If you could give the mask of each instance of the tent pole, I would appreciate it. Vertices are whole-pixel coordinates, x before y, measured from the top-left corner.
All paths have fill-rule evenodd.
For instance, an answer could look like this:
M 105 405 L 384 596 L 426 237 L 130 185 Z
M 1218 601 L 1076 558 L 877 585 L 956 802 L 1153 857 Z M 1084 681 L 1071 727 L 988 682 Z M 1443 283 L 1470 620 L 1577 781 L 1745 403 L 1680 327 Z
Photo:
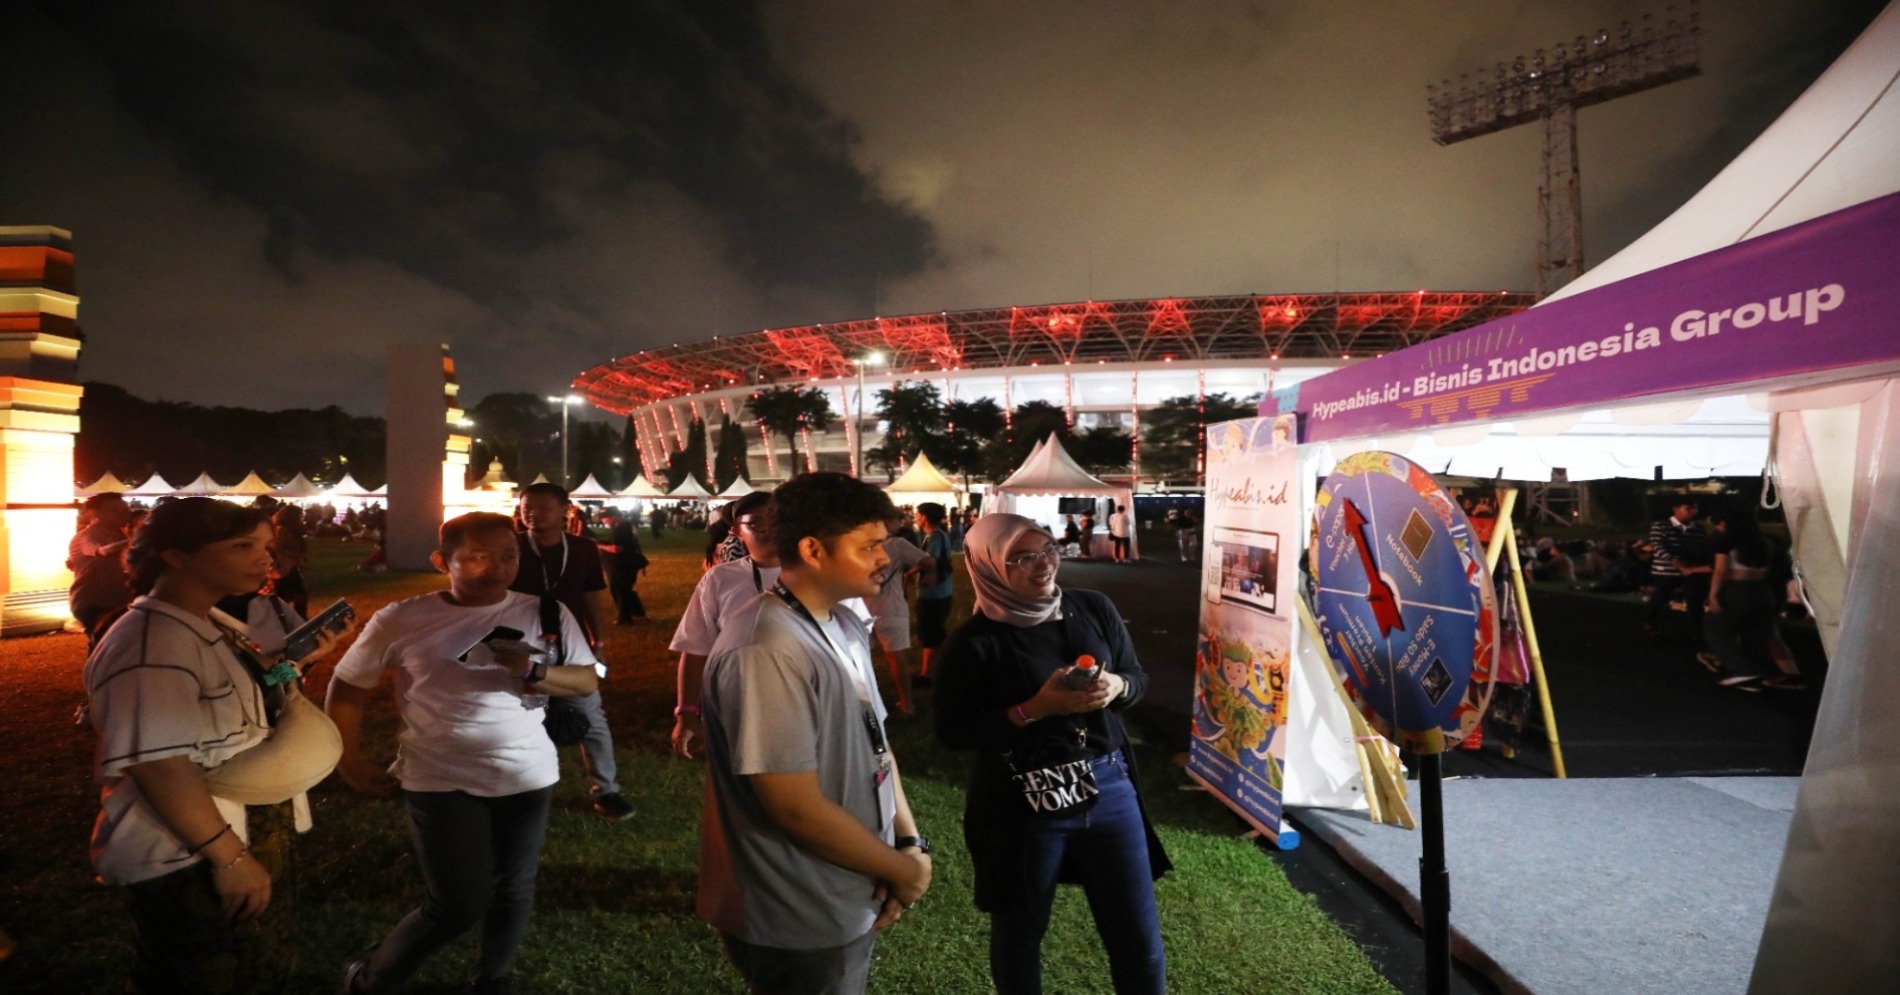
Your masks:
M 1500 491 L 1499 525 L 1486 552 L 1486 561 L 1494 569 L 1502 549 L 1508 551 L 1510 567 L 1514 582 L 1513 586 L 1525 639 L 1529 652 L 1552 759 L 1554 776 L 1561 779 L 1567 778 L 1558 729 L 1520 559 L 1517 552 L 1516 535 L 1512 514 L 1518 493 L 1516 488 L 1505 488 Z

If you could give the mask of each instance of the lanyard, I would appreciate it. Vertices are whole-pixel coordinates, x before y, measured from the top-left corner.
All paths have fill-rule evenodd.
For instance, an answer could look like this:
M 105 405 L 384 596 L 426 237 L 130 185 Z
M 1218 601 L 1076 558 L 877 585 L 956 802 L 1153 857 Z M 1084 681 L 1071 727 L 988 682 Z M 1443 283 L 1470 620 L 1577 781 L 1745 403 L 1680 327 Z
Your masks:
M 773 592 L 816 630 L 841 663 L 863 676 L 863 668 L 833 640 L 826 629 L 782 582 L 774 585 Z M 861 711 L 863 722 L 873 750 L 877 757 L 879 768 L 878 784 L 882 784 L 889 768 L 888 751 L 883 731 L 872 708 L 865 706 Z M 876 694 L 874 685 L 867 685 L 867 692 Z
M 529 533 L 530 545 L 534 552 L 539 564 L 544 583 L 544 593 L 551 593 L 559 579 L 564 576 L 568 557 L 568 535 L 564 532 L 561 537 L 561 557 L 559 569 L 550 577 L 547 571 L 547 563 L 541 551 L 541 547 L 534 539 L 532 533 Z

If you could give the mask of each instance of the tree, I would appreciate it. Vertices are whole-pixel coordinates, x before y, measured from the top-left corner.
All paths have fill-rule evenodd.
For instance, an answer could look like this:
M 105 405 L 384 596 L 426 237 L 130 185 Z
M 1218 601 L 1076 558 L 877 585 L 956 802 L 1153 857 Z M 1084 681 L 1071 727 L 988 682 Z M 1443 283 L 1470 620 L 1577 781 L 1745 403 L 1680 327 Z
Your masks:
M 787 386 L 764 388 L 747 402 L 748 409 L 769 431 L 786 439 L 790 458 L 786 470 L 786 477 L 796 475 L 798 434 L 802 428 L 821 433 L 829 426 L 833 416 L 826 394 L 818 389 Z
M 1096 475 L 1125 471 L 1131 462 L 1133 449 L 1133 438 L 1126 432 L 1111 426 L 1098 426 L 1088 430 L 1074 440 L 1071 450 L 1076 460 L 1083 468 Z
M 967 476 L 981 471 L 984 447 L 992 440 L 1002 436 L 1006 423 L 1002 408 L 994 399 L 985 397 L 974 401 L 953 400 L 944 406 L 945 437 L 941 454 L 933 450 L 931 457 L 945 473 Z
M 893 475 L 904 462 L 914 460 L 919 452 L 931 452 L 934 458 L 942 452 L 944 409 L 939 388 L 927 382 L 900 382 L 878 392 L 877 415 L 890 426 L 885 438 L 867 453 L 867 461 Z
M 666 470 L 669 491 L 676 488 L 690 476 L 703 476 L 706 467 L 707 445 L 706 425 L 702 419 L 694 418 L 689 424 L 685 448 L 670 456 Z
M 559 475 L 561 464 L 561 420 L 559 410 L 551 406 L 543 396 L 521 392 L 503 392 L 488 395 L 467 412 L 476 425 L 473 434 L 481 438 L 486 452 L 502 461 L 504 471 L 510 479 L 524 484 L 542 473 L 552 479 Z
M 715 472 L 714 491 L 722 491 L 738 479 L 748 479 L 748 443 L 743 428 L 728 417 L 722 420 L 715 452 Z
M 600 481 L 617 479 L 613 471 L 615 455 L 620 450 L 620 436 L 611 424 L 603 421 L 571 419 L 569 428 L 572 435 L 570 456 L 574 481 L 576 485 L 592 473 Z
M 983 448 L 982 469 L 992 482 L 1000 482 L 1020 467 L 1036 444 L 1046 439 L 1052 434 L 1065 441 L 1071 437 L 1071 432 L 1064 409 L 1046 401 L 1030 401 L 1016 407 L 1012 413 L 1008 430 L 1000 433 Z
M 1205 425 L 1251 417 L 1257 414 L 1258 396 L 1236 401 L 1224 393 L 1212 393 L 1201 399 L 1188 395 L 1168 399 L 1142 415 L 1141 468 L 1143 476 L 1166 479 L 1193 479 L 1199 482 L 1200 458 L 1204 445 Z
M 622 438 L 623 445 L 621 455 L 629 475 L 614 487 L 619 488 L 630 482 L 633 476 L 645 475 L 645 468 L 639 441 L 638 423 L 630 412 L 626 417 L 625 428 Z

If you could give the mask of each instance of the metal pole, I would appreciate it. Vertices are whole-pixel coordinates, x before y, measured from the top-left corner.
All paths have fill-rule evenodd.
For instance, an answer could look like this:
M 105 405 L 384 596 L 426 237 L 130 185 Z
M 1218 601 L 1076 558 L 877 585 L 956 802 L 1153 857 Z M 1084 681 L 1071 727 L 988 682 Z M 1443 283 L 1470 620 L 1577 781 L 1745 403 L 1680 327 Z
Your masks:
M 1448 995 L 1450 988 L 1449 906 L 1450 902 L 1449 873 L 1446 865 L 1442 797 L 1442 753 L 1419 755 L 1420 772 L 1421 822 L 1423 850 L 1420 860 L 1420 885 L 1423 908 L 1426 967 L 1426 990 L 1429 995 Z
M 569 405 L 567 398 L 563 397 L 561 401 L 562 425 L 562 472 L 562 485 L 565 489 L 569 484 L 570 475 L 569 468 L 569 421 L 568 417 Z

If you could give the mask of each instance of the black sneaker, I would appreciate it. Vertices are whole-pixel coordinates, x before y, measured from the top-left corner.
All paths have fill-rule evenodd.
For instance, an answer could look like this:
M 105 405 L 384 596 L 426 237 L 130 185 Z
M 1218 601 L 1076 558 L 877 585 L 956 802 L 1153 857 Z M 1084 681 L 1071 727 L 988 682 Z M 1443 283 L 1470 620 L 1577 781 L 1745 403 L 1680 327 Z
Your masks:
M 635 814 L 633 806 L 617 793 L 606 793 L 595 796 L 592 807 L 597 814 L 611 821 L 621 821 Z

